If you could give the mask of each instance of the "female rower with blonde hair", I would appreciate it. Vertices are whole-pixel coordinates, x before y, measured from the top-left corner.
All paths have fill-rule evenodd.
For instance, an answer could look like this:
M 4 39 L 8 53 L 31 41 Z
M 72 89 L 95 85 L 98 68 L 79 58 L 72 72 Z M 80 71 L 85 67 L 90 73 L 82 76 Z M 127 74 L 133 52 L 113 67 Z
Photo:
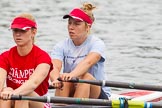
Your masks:
M 33 40 L 37 32 L 37 25 L 34 18 L 31 14 L 27 13 L 22 13 L 14 18 L 11 24 L 10 29 L 11 29 L 13 34 L 13 38 L 16 44 L 17 45 L 4 52 L 0 55 L 0 108 L 50 108 L 50 105 L 45 103 L 36 102 L 24 100 L 18 101 L 19 100 L 12 101 L 7 99 L 10 99 L 12 95 L 16 95 L 35 96 L 42 96 L 47 94 L 49 85 L 48 83 L 49 77 L 49 73 L 52 69 L 52 64 L 50 56 L 44 51 L 35 45 Z M 6 87 L 4 87 L 5 85 L 5 81 L 6 83 Z
M 90 3 L 86 3 L 80 8 L 75 8 L 68 14 L 63 16 L 63 20 L 64 19 L 68 18 L 68 31 L 70 38 L 68 38 L 62 41 L 55 45 L 53 50 L 51 54 L 53 65 L 55 65 L 55 69 L 51 72 L 50 76 L 52 83 L 52 84 L 56 89 L 57 87 L 55 94 L 57 96 L 74 97 L 85 98 L 93 98 L 108 99 L 110 95 L 110 89 L 107 87 L 101 87 L 93 85 L 80 83 L 76 84 L 77 83 L 63 82 L 69 80 L 74 77 L 79 77 L 80 79 L 93 80 L 104 80 L 105 78 L 104 67 L 105 57 L 104 53 L 105 45 L 103 41 L 96 37 L 91 35 L 90 34 L 91 27 L 94 22 L 95 19 L 92 12 L 95 7 Z M 59 77 L 64 81 L 62 82 L 58 81 L 57 78 Z M 61 70 L 63 66 L 63 72 L 61 75 Z

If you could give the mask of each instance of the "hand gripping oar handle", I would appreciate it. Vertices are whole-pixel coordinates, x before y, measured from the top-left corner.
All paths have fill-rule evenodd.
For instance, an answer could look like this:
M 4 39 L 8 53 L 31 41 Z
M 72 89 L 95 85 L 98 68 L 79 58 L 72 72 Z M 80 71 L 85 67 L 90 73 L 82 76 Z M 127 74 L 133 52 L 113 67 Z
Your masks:
M 55 86 L 49 85 L 48 89 L 58 89 L 54 87 Z M 58 81 L 64 81 L 60 78 L 57 78 Z M 67 81 L 70 82 L 75 82 L 76 80 L 75 78 L 74 81 Z M 78 82 L 78 81 L 77 80 L 77 82 Z M 63 86 L 63 85 L 62 84 L 62 86 Z

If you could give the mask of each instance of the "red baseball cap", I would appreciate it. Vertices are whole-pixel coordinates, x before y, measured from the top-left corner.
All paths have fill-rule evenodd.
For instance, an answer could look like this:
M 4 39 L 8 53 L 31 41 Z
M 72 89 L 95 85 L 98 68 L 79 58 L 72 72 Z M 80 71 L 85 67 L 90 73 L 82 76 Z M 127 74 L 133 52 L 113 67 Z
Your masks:
M 26 18 L 20 17 L 16 17 L 12 22 L 10 28 L 10 29 L 14 29 L 15 28 L 25 30 L 30 30 L 28 29 L 35 27 L 33 28 L 37 28 L 37 26 L 36 22 L 33 21 Z
M 84 11 L 78 8 L 74 8 L 70 13 L 71 14 L 64 15 L 63 18 L 64 19 L 71 17 L 78 20 L 87 22 L 88 24 L 92 25 L 93 21 L 92 20 Z

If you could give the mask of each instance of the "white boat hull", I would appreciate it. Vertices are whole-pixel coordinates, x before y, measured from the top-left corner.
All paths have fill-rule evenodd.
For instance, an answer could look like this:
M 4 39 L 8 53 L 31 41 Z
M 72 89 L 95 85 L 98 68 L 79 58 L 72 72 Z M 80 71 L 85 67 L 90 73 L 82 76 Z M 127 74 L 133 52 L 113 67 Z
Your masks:
M 133 91 L 120 94 L 112 94 L 110 98 L 111 100 L 115 99 L 119 99 L 120 97 L 124 97 L 128 99 L 135 100 L 143 101 L 152 102 L 157 102 L 162 100 L 162 92 L 151 91 L 143 90 L 136 90 L 138 91 Z

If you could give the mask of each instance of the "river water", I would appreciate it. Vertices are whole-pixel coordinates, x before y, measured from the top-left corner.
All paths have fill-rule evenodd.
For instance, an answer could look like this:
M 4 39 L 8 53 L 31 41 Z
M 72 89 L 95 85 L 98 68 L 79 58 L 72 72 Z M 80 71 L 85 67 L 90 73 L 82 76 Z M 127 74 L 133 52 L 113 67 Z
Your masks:
M 121 81 L 128 82 L 132 82 L 146 84 L 152 84 L 156 85 L 161 84 L 162 80 L 162 16 L 162 0 L 87 0 L 97 6 L 97 8 L 94 13 L 96 19 L 93 25 L 91 33 L 101 38 L 105 42 L 106 46 L 106 52 L 107 60 L 105 66 L 105 71 L 107 76 L 107 80 Z M 82 3 L 86 1 L 86 0 L 0 0 L 0 53 L 1 53 L 15 44 L 12 39 L 12 33 L 8 29 L 9 26 L 13 17 L 23 12 L 28 12 L 32 13 L 35 17 L 37 21 L 38 25 L 38 33 L 36 37 L 36 44 L 43 49 L 50 53 L 54 45 L 59 41 L 67 37 L 68 37 L 67 28 L 67 20 L 63 20 L 62 16 L 70 11 L 74 7 L 81 6 Z

